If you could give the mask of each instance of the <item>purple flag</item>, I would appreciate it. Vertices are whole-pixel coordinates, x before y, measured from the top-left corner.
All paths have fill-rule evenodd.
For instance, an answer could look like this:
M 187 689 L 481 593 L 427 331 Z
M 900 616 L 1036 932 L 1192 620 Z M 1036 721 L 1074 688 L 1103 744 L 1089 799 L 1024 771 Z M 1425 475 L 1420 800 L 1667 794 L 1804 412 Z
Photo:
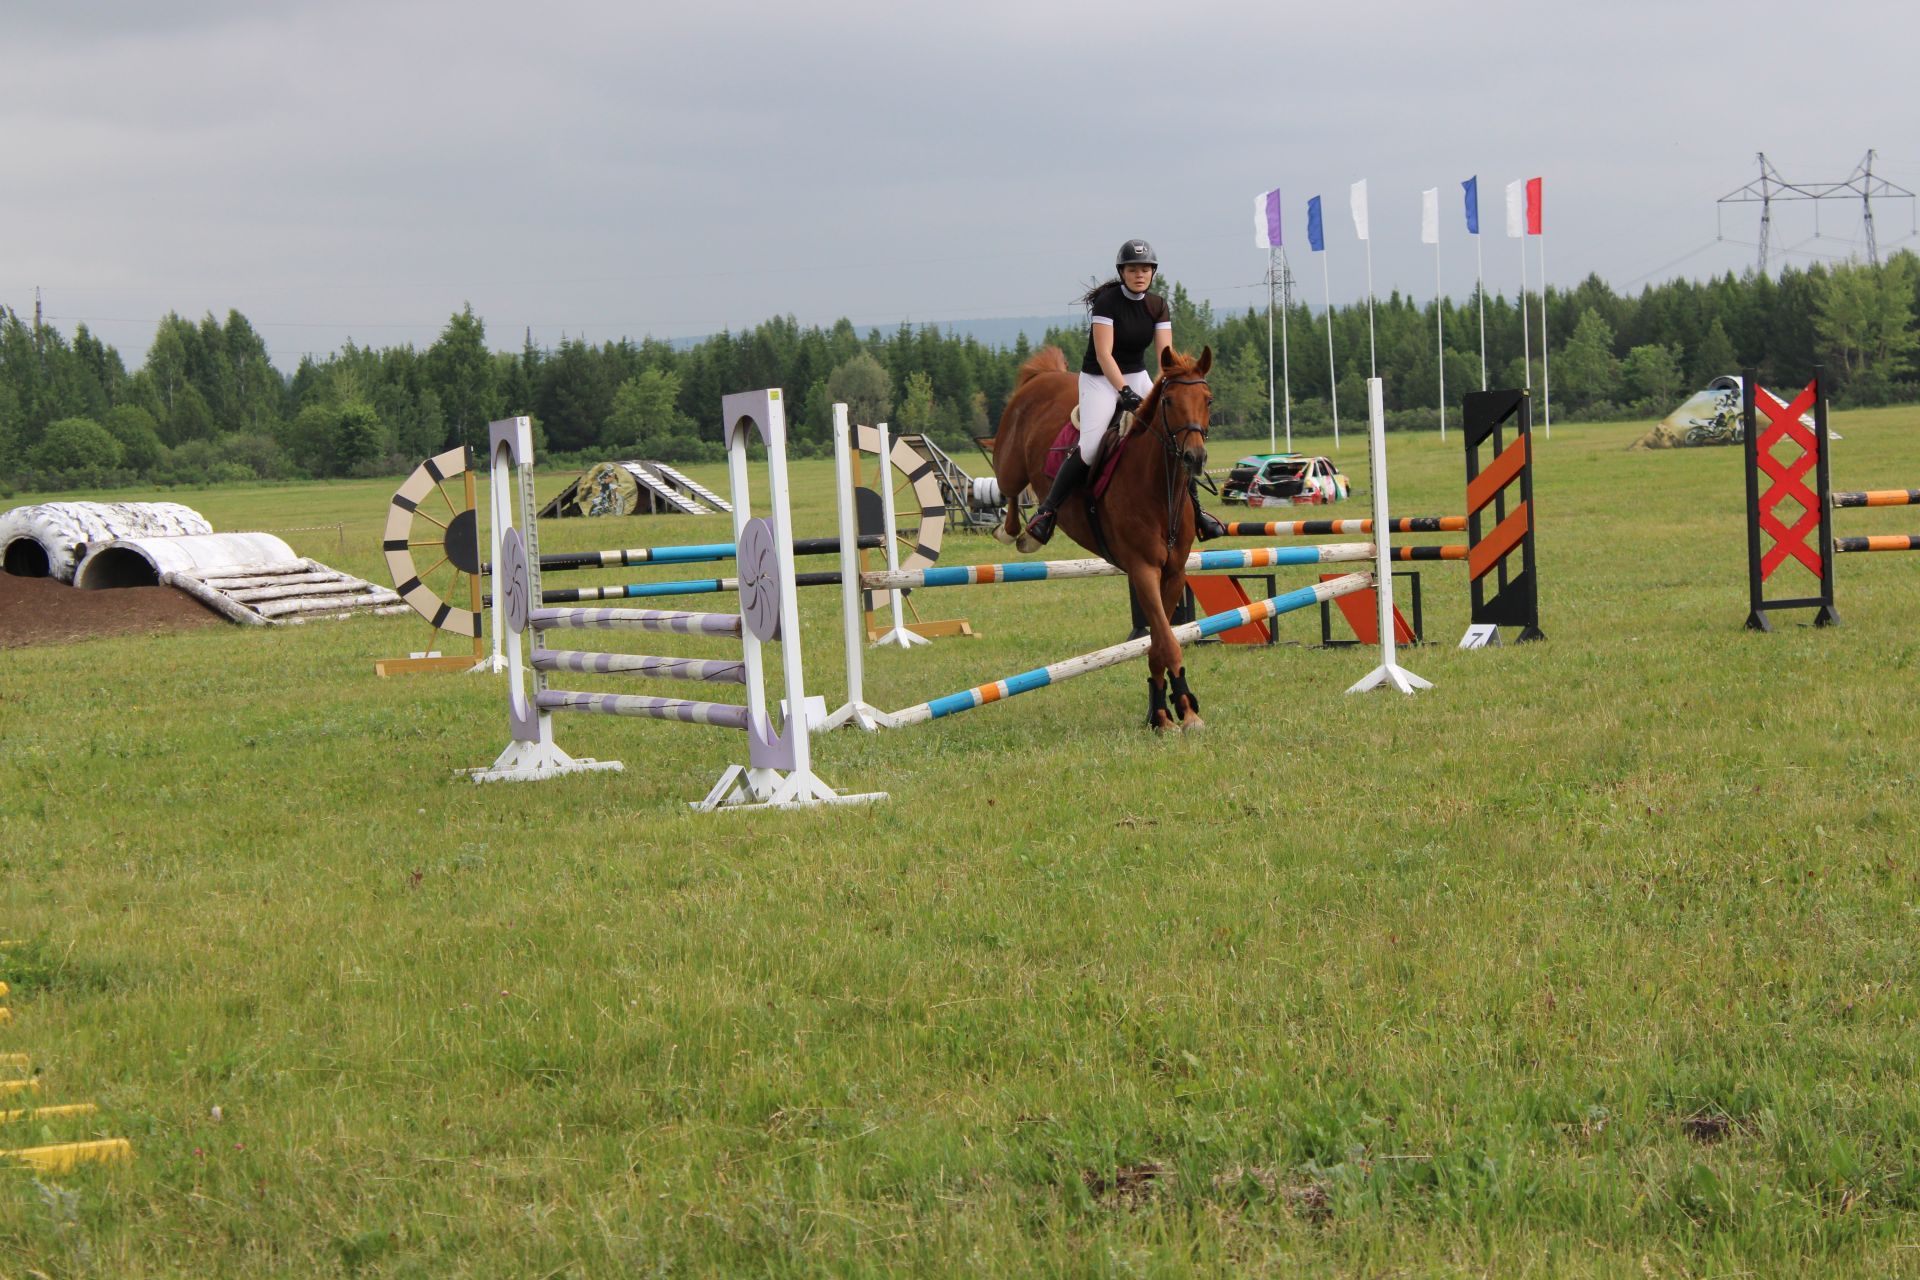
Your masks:
M 1255 239 L 1256 247 L 1271 249 L 1282 247 L 1281 191 L 1274 188 L 1255 197 Z

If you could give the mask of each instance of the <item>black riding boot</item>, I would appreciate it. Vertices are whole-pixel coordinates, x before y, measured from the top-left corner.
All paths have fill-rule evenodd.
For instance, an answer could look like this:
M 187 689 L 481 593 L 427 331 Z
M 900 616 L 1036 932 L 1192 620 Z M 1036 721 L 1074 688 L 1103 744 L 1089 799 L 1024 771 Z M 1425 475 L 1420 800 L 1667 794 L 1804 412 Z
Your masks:
M 1026 534 L 1037 544 L 1046 544 L 1053 534 L 1058 506 L 1085 480 L 1089 469 L 1076 447 L 1063 461 L 1048 494 L 1026 524 Z
M 1203 542 L 1228 535 L 1227 530 L 1223 523 L 1202 508 L 1199 498 L 1199 488 L 1197 479 L 1190 478 L 1190 493 L 1194 508 L 1197 540 Z

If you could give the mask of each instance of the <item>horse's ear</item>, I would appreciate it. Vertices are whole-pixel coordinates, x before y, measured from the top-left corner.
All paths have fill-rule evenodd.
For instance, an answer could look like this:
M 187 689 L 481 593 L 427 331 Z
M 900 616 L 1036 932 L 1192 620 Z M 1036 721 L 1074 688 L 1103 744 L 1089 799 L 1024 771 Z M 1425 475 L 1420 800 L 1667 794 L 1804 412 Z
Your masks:
M 1159 348 L 1158 357 L 1159 368 L 1162 375 L 1166 375 L 1176 359 L 1175 352 L 1171 346 Z
M 1212 360 L 1211 344 L 1203 347 L 1203 351 L 1199 360 L 1196 371 L 1198 376 L 1205 377 L 1210 369 Z

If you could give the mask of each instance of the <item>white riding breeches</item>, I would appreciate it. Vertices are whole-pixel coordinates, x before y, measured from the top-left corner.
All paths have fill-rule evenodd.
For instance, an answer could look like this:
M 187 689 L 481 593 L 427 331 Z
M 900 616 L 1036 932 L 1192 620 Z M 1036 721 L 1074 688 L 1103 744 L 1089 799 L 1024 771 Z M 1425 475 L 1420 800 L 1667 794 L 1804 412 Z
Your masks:
M 1119 392 L 1104 376 L 1081 372 L 1079 376 L 1080 450 L 1083 459 L 1090 467 L 1117 405 Z M 1144 399 L 1153 388 L 1153 379 L 1145 370 L 1122 375 L 1128 386 Z

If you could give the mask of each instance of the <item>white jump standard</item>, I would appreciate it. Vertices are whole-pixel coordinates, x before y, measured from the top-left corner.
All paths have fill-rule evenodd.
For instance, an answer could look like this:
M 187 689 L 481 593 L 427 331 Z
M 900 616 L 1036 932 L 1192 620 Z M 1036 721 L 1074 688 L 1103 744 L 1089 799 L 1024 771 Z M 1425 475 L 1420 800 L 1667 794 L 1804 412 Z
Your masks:
M 536 779 L 587 770 L 621 768 L 620 762 L 573 758 L 554 742 L 552 715 L 568 712 L 673 720 L 744 731 L 748 738 L 748 764 L 731 764 L 696 809 L 788 808 L 825 803 L 856 803 L 884 798 L 884 792 L 841 796 L 812 772 L 802 663 L 786 460 L 784 406 L 778 389 L 728 395 L 722 401 L 742 611 L 738 615 L 640 609 L 534 608 L 541 597 L 537 518 L 533 500 L 531 422 L 525 417 L 492 424 L 491 488 L 496 546 L 495 635 L 507 638 L 510 743 L 491 767 L 470 772 L 475 781 Z M 739 662 L 546 649 L 545 631 L 560 628 L 616 628 L 741 640 Z M 548 688 L 548 672 L 588 672 L 745 685 L 746 705 Z M 755 432 L 765 446 L 770 517 L 752 516 L 747 454 L 748 433 Z M 766 680 L 764 645 L 781 640 L 783 726 L 776 731 Z M 514 526 L 512 506 L 515 487 L 526 532 Z M 522 632 L 531 632 L 531 659 L 522 659 Z
M 1433 687 L 1431 682 L 1398 665 L 1392 592 L 1389 503 L 1386 462 L 1382 380 L 1376 377 L 1367 380 L 1370 422 L 1371 472 L 1373 495 L 1373 528 L 1380 531 L 1376 539 L 1377 621 L 1381 662 L 1375 670 L 1347 690 L 1348 694 L 1364 692 L 1377 688 L 1391 688 L 1406 694 Z

